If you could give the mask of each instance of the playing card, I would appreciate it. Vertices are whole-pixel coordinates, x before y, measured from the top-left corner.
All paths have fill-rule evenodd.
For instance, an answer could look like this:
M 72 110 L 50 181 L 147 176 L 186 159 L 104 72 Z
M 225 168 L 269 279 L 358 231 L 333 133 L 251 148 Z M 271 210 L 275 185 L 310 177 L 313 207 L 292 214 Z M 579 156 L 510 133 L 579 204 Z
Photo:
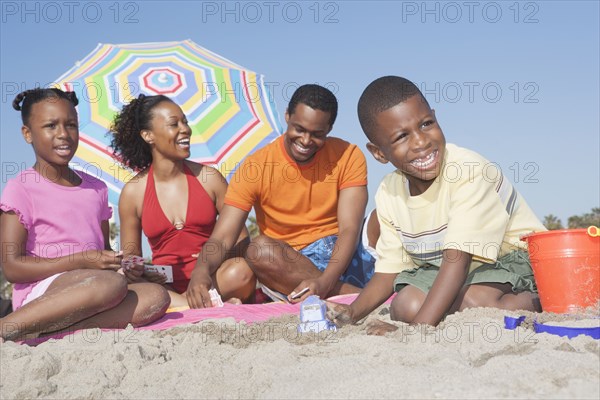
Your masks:
M 157 265 L 145 264 L 144 267 L 145 272 L 154 272 L 159 273 L 165 276 L 166 276 L 166 283 L 173 283 L 173 275 L 172 266 L 168 265 Z
M 131 255 L 124 257 L 121 262 L 121 265 L 124 270 L 129 270 L 136 264 L 142 264 L 144 260 L 143 261 L 143 257 L 135 255 Z
M 223 307 L 224 304 L 222 300 L 220 295 L 217 290 L 213 288 L 214 289 L 210 289 L 209 292 L 211 298 L 212 306 L 215 307 Z

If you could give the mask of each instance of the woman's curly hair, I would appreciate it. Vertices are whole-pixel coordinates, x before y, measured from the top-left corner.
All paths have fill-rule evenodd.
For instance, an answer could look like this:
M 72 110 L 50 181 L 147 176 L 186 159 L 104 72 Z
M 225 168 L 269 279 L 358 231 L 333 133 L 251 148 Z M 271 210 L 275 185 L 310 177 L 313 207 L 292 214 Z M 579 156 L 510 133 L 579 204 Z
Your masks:
M 144 141 L 140 134 L 142 130 L 151 129 L 152 110 L 155 106 L 164 101 L 173 102 L 171 99 L 163 95 L 147 96 L 142 94 L 123 107 L 122 111 L 115 116 L 109 132 L 112 136 L 111 143 L 113 150 L 113 155 L 120 160 L 126 166 L 136 171 L 140 171 L 148 167 L 152 162 L 152 155 L 150 145 Z

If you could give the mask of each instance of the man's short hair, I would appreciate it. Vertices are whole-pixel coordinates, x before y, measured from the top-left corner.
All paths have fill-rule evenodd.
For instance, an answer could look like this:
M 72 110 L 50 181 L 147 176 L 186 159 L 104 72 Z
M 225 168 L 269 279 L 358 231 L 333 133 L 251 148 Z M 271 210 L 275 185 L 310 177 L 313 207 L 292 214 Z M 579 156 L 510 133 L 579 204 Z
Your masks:
M 293 114 L 298 104 L 302 103 L 314 109 L 330 113 L 330 118 L 329 123 L 332 127 L 337 117 L 338 105 L 336 97 L 330 90 L 319 85 L 313 84 L 307 84 L 302 86 L 301 86 L 295 91 L 290 100 L 287 111 L 289 115 Z

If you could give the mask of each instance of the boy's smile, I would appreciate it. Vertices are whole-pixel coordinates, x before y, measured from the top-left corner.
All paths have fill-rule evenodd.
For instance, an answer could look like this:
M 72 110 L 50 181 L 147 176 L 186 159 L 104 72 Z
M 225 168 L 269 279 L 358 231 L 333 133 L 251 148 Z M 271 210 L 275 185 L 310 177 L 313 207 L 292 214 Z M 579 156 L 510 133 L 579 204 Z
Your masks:
M 420 95 L 414 95 L 405 101 L 378 114 L 375 119 L 376 127 L 374 134 L 375 143 L 371 143 L 366 146 L 377 160 L 383 163 L 390 162 L 407 177 L 411 195 L 418 195 L 424 193 L 438 176 L 441 170 L 445 149 L 445 138 L 442 131 L 437 122 L 434 112 Z

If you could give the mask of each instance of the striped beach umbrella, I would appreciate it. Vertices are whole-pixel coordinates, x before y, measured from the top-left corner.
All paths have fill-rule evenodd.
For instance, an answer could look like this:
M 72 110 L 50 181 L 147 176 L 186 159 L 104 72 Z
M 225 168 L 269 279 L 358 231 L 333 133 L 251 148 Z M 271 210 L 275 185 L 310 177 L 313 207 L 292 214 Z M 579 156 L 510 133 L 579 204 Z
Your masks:
M 226 178 L 230 177 L 244 157 L 275 139 L 282 131 L 275 104 L 265 84 L 264 77 L 224 58 L 196 44 L 190 40 L 184 41 L 117 45 L 109 44 L 99 44 L 96 49 L 56 81 L 58 87 L 75 92 L 79 99 L 80 144 L 71 166 L 101 178 L 109 186 L 109 201 L 114 205 L 118 204 L 118 197 L 123 185 L 135 174 L 113 158 L 108 129 L 115 115 L 122 107 L 140 94 L 151 95 L 161 94 L 169 97 L 182 107 L 193 133 L 191 139 L 191 159 L 218 168 Z

